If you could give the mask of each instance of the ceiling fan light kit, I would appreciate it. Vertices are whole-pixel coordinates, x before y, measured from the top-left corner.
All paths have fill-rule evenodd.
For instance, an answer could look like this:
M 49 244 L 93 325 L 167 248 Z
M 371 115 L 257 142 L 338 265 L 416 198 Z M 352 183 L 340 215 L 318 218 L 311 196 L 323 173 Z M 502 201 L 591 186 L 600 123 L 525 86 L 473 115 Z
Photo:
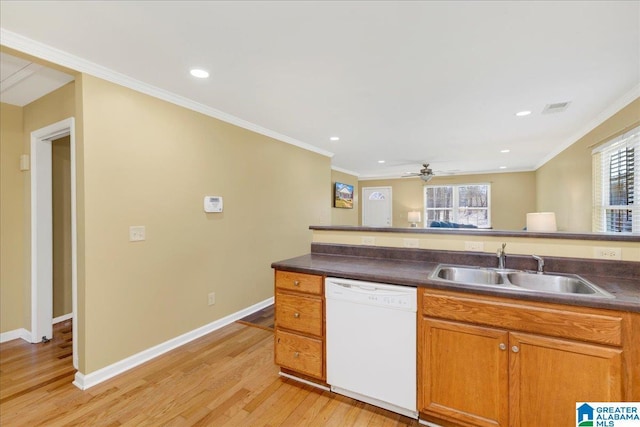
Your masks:
M 419 173 L 410 173 L 403 176 L 404 177 L 412 177 L 416 176 L 418 177 L 425 182 L 427 182 L 431 180 L 435 175 L 430 167 L 429 169 L 429 163 L 423 163 L 423 168 L 421 169 Z

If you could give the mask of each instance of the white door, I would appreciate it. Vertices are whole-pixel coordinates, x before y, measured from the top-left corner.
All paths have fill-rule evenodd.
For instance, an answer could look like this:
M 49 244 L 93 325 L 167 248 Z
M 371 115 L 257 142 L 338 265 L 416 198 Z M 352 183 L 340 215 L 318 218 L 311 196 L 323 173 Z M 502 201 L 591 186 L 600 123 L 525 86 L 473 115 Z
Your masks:
M 392 191 L 391 187 L 364 187 L 362 200 L 363 212 L 362 225 L 372 227 L 392 227 Z

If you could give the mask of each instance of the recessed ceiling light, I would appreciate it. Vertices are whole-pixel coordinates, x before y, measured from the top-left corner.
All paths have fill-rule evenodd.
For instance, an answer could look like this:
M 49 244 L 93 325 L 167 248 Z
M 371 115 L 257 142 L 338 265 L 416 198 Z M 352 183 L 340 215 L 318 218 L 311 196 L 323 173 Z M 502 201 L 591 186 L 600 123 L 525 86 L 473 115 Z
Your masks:
M 385 163 L 385 160 L 380 160 L 377 162 L 381 164 Z
M 195 77 L 200 78 L 208 78 L 210 73 L 205 70 L 195 68 L 190 70 L 190 74 Z
M 340 140 L 340 138 L 336 136 L 332 136 L 334 137 L 330 137 L 331 142 L 332 141 L 336 141 Z
M 531 111 L 525 110 L 526 111 L 521 111 L 517 113 L 516 112 L 516 117 L 517 116 L 521 117 L 526 116 L 531 114 Z
M 510 149 L 504 149 L 499 152 L 503 153 L 509 153 L 510 151 Z
M 500 166 L 499 169 L 505 169 L 508 167 L 504 166 Z

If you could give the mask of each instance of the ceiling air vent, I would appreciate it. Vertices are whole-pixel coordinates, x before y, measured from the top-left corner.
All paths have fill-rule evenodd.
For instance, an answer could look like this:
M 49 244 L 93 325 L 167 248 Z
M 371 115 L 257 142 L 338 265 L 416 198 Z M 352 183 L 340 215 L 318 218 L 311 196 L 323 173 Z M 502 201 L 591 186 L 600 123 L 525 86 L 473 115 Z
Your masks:
M 561 102 L 559 103 L 547 104 L 541 113 L 545 114 L 556 113 L 565 111 L 568 107 L 570 103 L 571 102 Z

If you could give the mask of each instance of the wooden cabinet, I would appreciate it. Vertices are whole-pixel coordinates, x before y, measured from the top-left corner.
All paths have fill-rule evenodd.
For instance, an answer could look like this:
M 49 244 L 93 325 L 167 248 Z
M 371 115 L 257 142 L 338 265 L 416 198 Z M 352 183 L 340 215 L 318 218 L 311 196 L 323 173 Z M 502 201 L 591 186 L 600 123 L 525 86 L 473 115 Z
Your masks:
M 583 401 L 612 401 L 631 400 L 633 396 L 633 368 L 625 375 L 625 366 L 631 367 L 637 359 L 637 348 L 631 348 L 625 360 L 624 346 L 637 346 L 636 342 L 627 342 L 632 332 L 627 330 L 634 323 L 618 312 L 467 295 L 451 292 L 421 289 L 419 293 L 418 395 L 421 418 L 449 426 L 555 426 L 575 424 L 575 403 Z
M 622 401 L 622 364 L 621 349 L 519 333 L 510 333 L 509 346 L 510 367 L 509 371 L 510 393 L 509 398 L 510 426 L 554 426 L 575 425 L 575 403 L 587 401 Z
M 276 270 L 275 277 L 275 363 L 282 367 L 302 376 L 324 381 L 325 377 L 324 301 L 323 278 L 322 276 Z
M 419 367 L 419 400 L 418 407 L 421 412 L 440 415 L 467 425 L 487 426 L 508 425 L 508 402 L 506 398 L 508 391 L 508 352 L 498 350 L 508 342 L 508 333 L 500 330 L 454 322 L 424 318 L 420 320 L 419 331 L 420 335 L 418 359 Z

